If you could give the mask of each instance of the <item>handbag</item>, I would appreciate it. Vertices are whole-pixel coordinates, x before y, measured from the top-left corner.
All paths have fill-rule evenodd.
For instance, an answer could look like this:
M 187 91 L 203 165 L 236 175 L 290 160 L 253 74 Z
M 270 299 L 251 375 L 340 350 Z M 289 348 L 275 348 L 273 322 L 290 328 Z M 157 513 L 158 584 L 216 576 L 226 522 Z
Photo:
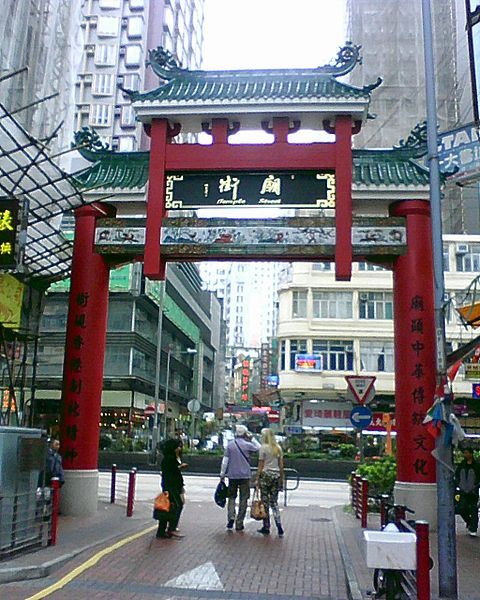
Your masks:
M 171 507 L 171 504 L 168 491 L 160 493 L 154 500 L 154 511 L 169 512 Z
M 250 513 L 251 518 L 255 520 L 262 520 L 267 517 L 267 513 L 264 504 L 260 498 L 259 499 L 258 489 L 255 489 L 254 496 L 252 502 Z
M 228 492 L 228 488 L 224 482 L 225 481 L 220 481 L 218 484 L 214 494 L 214 500 L 217 505 L 223 508 L 226 504 Z

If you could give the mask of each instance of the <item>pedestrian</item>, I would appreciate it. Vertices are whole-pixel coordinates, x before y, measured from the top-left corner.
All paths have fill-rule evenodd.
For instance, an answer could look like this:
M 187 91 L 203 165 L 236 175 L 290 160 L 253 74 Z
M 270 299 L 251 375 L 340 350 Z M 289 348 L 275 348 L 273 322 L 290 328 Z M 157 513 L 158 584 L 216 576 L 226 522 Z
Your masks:
M 181 466 L 180 454 L 182 449 L 182 444 L 180 440 L 176 438 L 166 440 L 161 447 L 163 454 L 163 458 L 161 464 L 161 482 L 162 490 L 169 493 L 170 507 L 170 511 L 163 513 L 159 511 L 157 516 L 159 523 L 156 538 L 179 538 L 184 536 L 177 532 L 177 529 L 184 503 L 184 480 L 180 470 Z
M 49 446 L 47 451 L 46 466 L 45 485 L 50 486 L 52 478 L 58 478 L 61 487 L 65 482 L 64 471 L 62 462 L 62 458 L 59 452 L 60 447 L 60 443 L 58 439 L 52 438 L 49 443 Z
M 235 434 L 235 438 L 229 442 L 226 448 L 222 462 L 220 476 L 221 481 L 228 477 L 227 529 L 232 531 L 234 524 L 236 531 L 243 531 L 248 499 L 250 495 L 250 481 L 252 476 L 250 462 L 250 456 L 254 453 L 258 452 L 260 445 L 252 436 L 244 425 L 236 425 Z M 239 492 L 239 502 L 238 513 L 236 513 L 235 503 Z
M 480 477 L 480 464 L 475 460 L 472 448 L 465 447 L 463 451 L 464 459 L 458 466 L 455 473 L 455 481 L 460 493 L 458 512 L 465 522 L 470 536 L 476 536 L 478 527 L 478 508 Z
M 283 537 L 284 531 L 281 523 L 280 512 L 278 504 L 278 497 L 279 491 L 284 487 L 284 472 L 283 453 L 281 447 L 277 442 L 274 434 L 271 429 L 266 428 L 261 431 L 261 447 L 259 451 L 259 460 L 257 474 L 257 485 L 260 490 L 261 499 L 264 505 L 266 512 L 266 516 L 263 520 L 263 526 L 258 532 L 264 535 L 270 535 L 270 509 L 271 509 L 277 529 L 279 537 Z

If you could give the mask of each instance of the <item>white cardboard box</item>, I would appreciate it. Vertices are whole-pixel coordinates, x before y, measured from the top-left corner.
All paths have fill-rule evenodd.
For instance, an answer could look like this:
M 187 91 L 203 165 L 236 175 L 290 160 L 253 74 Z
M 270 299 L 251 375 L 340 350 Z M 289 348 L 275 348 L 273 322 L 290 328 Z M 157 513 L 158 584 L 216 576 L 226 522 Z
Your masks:
M 366 561 L 369 568 L 416 570 L 416 534 L 408 532 L 376 531 L 368 530 L 363 532 L 364 538 L 366 545 Z

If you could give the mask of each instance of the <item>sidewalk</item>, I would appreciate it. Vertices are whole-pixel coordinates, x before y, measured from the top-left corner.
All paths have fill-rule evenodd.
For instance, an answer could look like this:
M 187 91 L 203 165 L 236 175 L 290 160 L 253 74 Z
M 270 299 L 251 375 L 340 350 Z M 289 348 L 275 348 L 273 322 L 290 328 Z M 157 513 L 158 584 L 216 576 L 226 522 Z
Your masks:
M 48 576 L 67 562 L 84 551 L 89 550 L 116 538 L 137 531 L 146 525 L 152 525 L 150 504 L 138 503 L 132 517 L 126 518 L 126 509 L 124 505 L 99 502 L 97 514 L 91 517 L 79 518 L 59 516 L 59 522 L 56 546 L 41 549 L 6 560 L 0 562 L 0 583 L 40 578 Z
M 342 558 L 347 565 L 351 565 L 349 583 L 351 600 L 360 600 L 368 598 L 368 592 L 373 590 L 372 580 L 374 571 L 366 567 L 362 528 L 359 521 L 341 507 L 336 507 L 334 511 L 335 520 L 338 525 L 338 530 L 344 541 Z M 480 581 L 478 573 L 480 554 L 480 537 L 472 538 L 468 536 L 462 520 L 457 516 L 457 559 L 459 590 L 459 599 L 464 600 L 480 600 Z M 430 554 L 434 561 L 435 565 L 431 572 L 431 586 L 432 598 L 438 598 L 437 541 L 436 534 L 430 534 Z M 368 528 L 378 530 L 380 521 L 378 514 L 370 514 L 368 520 Z
M 273 534 L 267 539 L 256 533 L 260 523 L 248 520 L 243 534 L 225 531 L 225 512 L 210 502 L 188 502 L 180 524 L 186 537 L 178 542 L 155 540 L 153 533 L 142 537 L 105 557 L 93 568 L 73 581 L 64 591 L 54 594 L 53 598 L 154 598 L 180 598 L 178 587 L 188 589 L 184 597 L 190 600 L 209 597 L 230 600 L 288 600 L 292 598 L 308 600 L 365 600 L 372 589 L 372 571 L 366 568 L 361 523 L 339 506 L 331 510 L 315 506 L 289 507 L 281 513 L 287 536 L 282 540 Z M 98 513 L 90 518 L 60 517 L 58 545 L 0 562 L 0 597 L 24 598 L 54 582 L 106 546 L 154 524 L 151 518 L 151 502 L 137 502 L 133 518 L 125 518 L 125 506 L 100 503 Z M 460 600 L 480 600 L 478 561 L 480 557 L 480 538 L 469 538 L 460 523 L 457 534 Z M 212 577 L 212 572 L 219 588 L 201 587 L 197 579 Z M 379 515 L 369 515 L 369 529 L 379 529 Z M 437 597 L 437 572 L 435 568 L 432 572 L 432 599 Z M 431 555 L 437 563 L 436 537 L 431 535 Z M 182 578 L 188 580 L 188 586 L 174 581 Z

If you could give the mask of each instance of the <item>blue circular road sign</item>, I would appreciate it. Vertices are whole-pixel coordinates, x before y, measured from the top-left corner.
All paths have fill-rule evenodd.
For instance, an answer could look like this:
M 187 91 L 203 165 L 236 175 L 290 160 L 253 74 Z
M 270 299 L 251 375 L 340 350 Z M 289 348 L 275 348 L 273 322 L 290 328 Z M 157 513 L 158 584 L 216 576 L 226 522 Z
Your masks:
M 366 428 L 371 424 L 373 415 L 371 410 L 367 407 L 362 405 L 358 405 L 353 407 L 350 415 L 350 420 L 353 426 L 358 429 L 362 429 Z

